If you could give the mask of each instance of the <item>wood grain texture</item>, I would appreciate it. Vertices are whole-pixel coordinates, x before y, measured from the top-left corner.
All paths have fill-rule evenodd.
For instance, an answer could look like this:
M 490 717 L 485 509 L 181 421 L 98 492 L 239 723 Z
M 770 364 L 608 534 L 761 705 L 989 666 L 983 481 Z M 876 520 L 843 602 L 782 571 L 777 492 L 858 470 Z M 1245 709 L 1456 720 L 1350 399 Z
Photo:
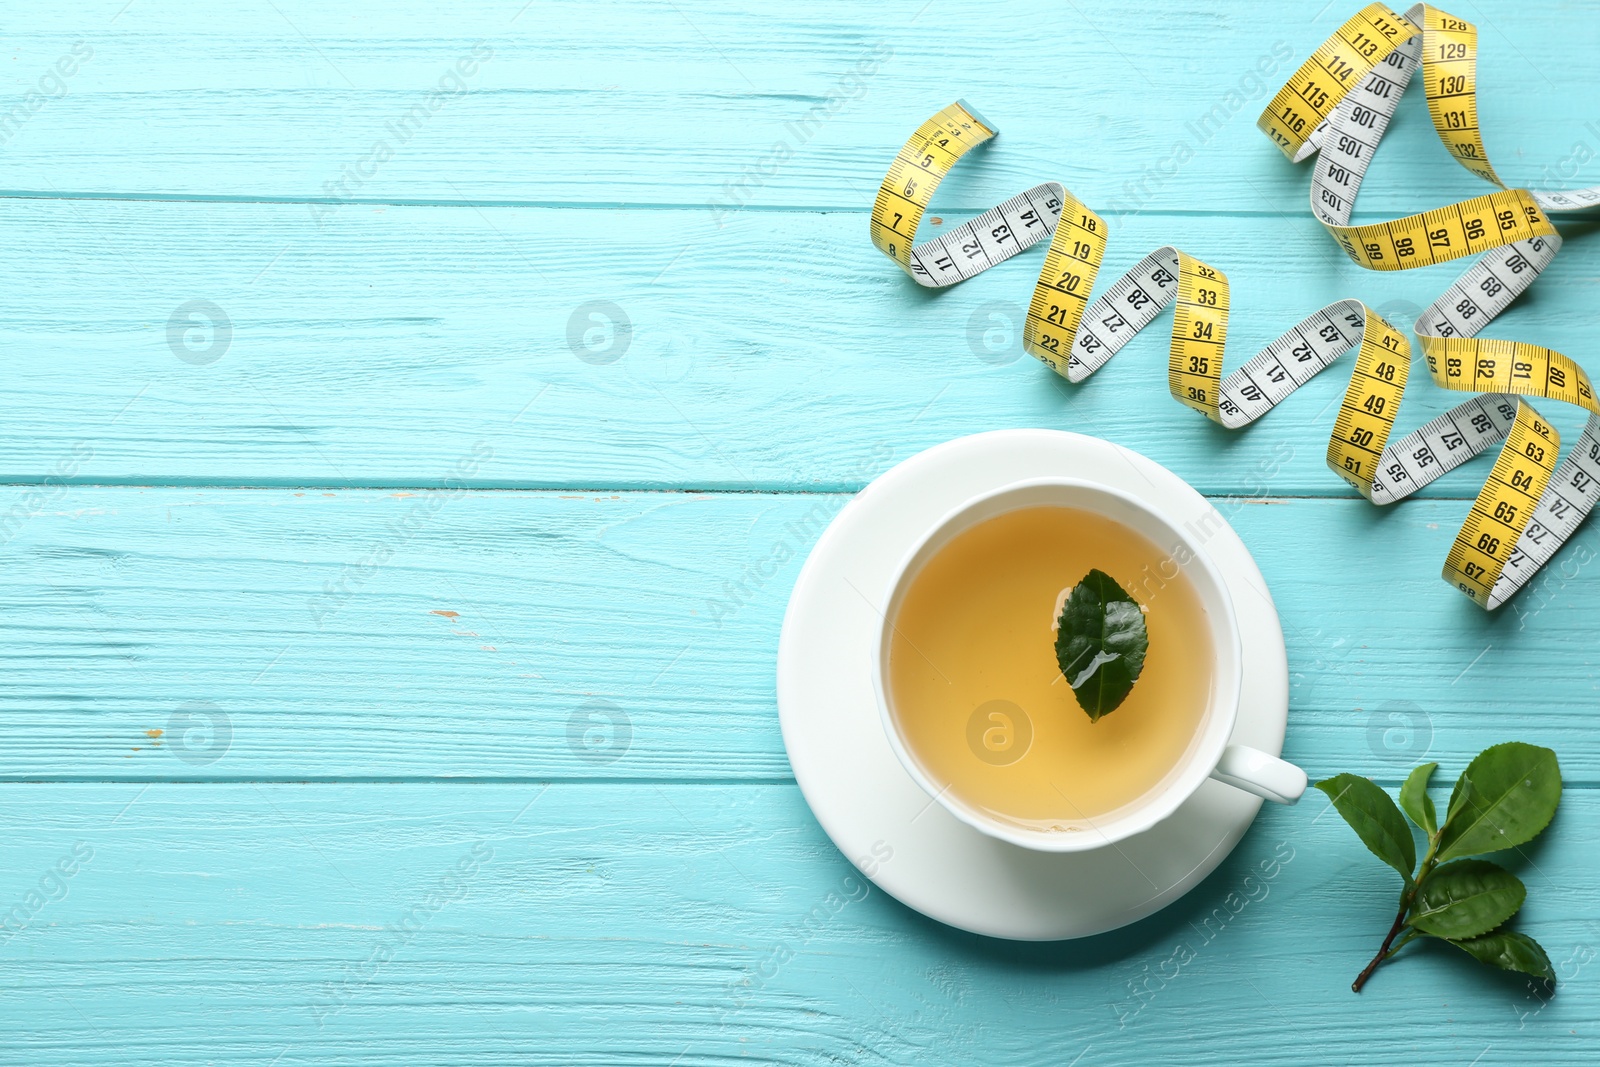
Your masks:
M 961 434 L 1018 425 L 1076 429 L 1141 450 L 1209 493 L 1349 494 L 1322 458 L 1350 361 L 1340 362 L 1251 429 L 1225 432 L 1170 399 L 1165 378 L 1170 312 L 1083 386 L 1071 386 L 1020 350 L 1021 321 L 1040 266 L 1033 252 L 946 292 L 923 292 L 871 247 L 859 214 L 745 213 L 719 231 L 696 211 L 610 211 L 451 207 L 349 208 L 319 229 L 300 205 L 8 201 L 0 204 L 0 242 L 12 251 L 0 268 L 0 342 L 19 355 L 7 377 L 8 417 L 0 428 L 0 481 L 34 482 L 623 488 L 860 489 L 885 450 L 897 459 Z M 1228 272 L 1235 296 L 1227 366 L 1237 366 L 1308 313 L 1353 295 L 1407 323 L 1457 276 L 1451 265 L 1384 277 L 1343 262 L 1320 226 L 1298 214 L 1292 219 L 1135 218 L 1114 235 L 1104 283 L 1168 240 Z M 1593 338 L 1592 293 L 1600 243 L 1575 238 L 1547 274 L 1490 332 L 1582 355 Z M 1412 428 L 1461 399 L 1432 385 L 1418 353 L 1400 424 Z M 1487 459 L 1425 491 L 1470 498 L 1487 470 Z M 584 308 L 610 301 L 632 326 L 621 342 Z M 1540 409 L 1573 441 L 1583 422 L 1577 410 L 1547 401 Z M 221 313 L 231 325 L 227 336 L 205 325 Z M 217 310 L 184 311 L 198 299 Z
M 0 704 L 11 779 L 257 779 L 454 777 L 527 779 L 788 780 L 772 692 L 777 642 L 787 595 L 815 538 L 848 497 L 816 494 L 421 492 L 80 488 L 59 490 L 24 521 L 5 548 L 8 580 L 0 590 Z M 1285 624 L 1294 687 L 1288 753 L 1320 777 L 1353 767 L 1392 781 L 1425 757 L 1461 761 L 1508 735 L 1556 747 L 1572 780 L 1600 783 L 1600 748 L 1592 731 L 1597 675 L 1591 608 L 1600 589 L 1600 535 L 1587 527 L 1519 602 L 1490 617 L 1436 577 L 1467 503 L 1417 500 L 1382 512 L 1359 500 L 1265 499 L 1219 503 L 1259 562 Z M 594 700 L 624 717 L 626 741 L 590 714 Z M 230 731 L 225 744 L 207 730 L 217 714 Z
M 1252 125 L 1282 66 L 1258 89 L 1248 75 L 1278 45 L 1303 58 L 1349 11 L 1300 0 L 1263 11 L 1155 0 L 1118 8 L 964 0 L 759 10 L 728 1 L 268 3 L 211 10 L 167 0 L 86 0 L 9 9 L 0 83 L 0 564 L 0 1064 L 717 1065 L 1525 1064 L 1591 1063 L 1600 941 L 1595 528 L 1586 529 L 1508 610 L 1486 617 L 1436 578 L 1485 461 L 1386 511 L 1353 498 L 1321 458 L 1345 371 L 1336 368 L 1249 432 L 1227 435 L 1166 397 L 1164 324 L 1081 388 L 1060 383 L 1016 346 L 1038 252 L 942 294 L 922 293 L 869 246 L 865 213 L 887 161 L 921 119 L 963 95 L 1005 132 L 942 186 L 932 211 L 947 224 L 1052 177 L 1112 220 L 1108 274 L 1171 241 L 1230 274 L 1234 365 L 1317 306 L 1355 295 L 1404 325 L 1456 276 L 1450 267 L 1386 278 L 1351 268 L 1305 211 L 1309 172 L 1285 164 Z M 1451 776 L 1484 745 L 1514 737 L 1557 748 L 1569 786 L 1554 828 L 1510 863 L 1531 887 L 1520 926 L 1544 942 L 1564 979 L 1554 1001 L 1441 949 L 1410 950 L 1357 998 L 1346 987 L 1388 927 L 1395 885 L 1321 799 L 1265 811 L 1230 860 L 1180 903 L 1130 929 L 1065 945 L 1015 945 L 952 932 L 870 889 L 805 810 L 781 746 L 772 683 L 784 602 L 820 526 L 886 466 L 953 436 L 1014 425 L 1078 429 L 1143 451 L 1211 495 L 1258 559 L 1284 619 L 1294 689 L 1286 753 L 1317 777 L 1348 769 L 1391 785 L 1425 757 Z M 1534 187 L 1600 183 L 1593 0 L 1529 9 L 1480 1 L 1455 11 L 1480 23 L 1481 125 L 1501 174 Z M 1419 96 L 1403 104 L 1358 207 L 1363 220 L 1413 212 L 1484 191 L 1437 146 Z M 1585 363 L 1595 343 L 1593 221 L 1572 221 L 1557 264 L 1491 333 L 1557 347 Z M 1399 423 L 1408 429 L 1449 405 L 1418 369 Z M 596 302 L 613 304 L 628 328 L 607 333 Z M 1576 413 L 1543 409 L 1571 441 Z
M 1175 0 L 1093 9 L 1033 1 L 999 6 L 968 0 L 872 6 L 832 0 L 792 11 L 755 10 L 729 0 L 687 6 L 638 0 L 606 6 L 607 32 L 597 32 L 591 6 L 575 2 L 431 3 L 261 4 L 230 11 L 224 24 L 184 5 L 106 0 L 17 11 L 9 30 L 8 92 L 25 93 L 80 39 L 94 55 L 4 146 L 0 190 L 149 196 L 686 205 L 708 212 L 709 200 L 864 212 L 893 153 L 922 119 L 962 95 L 1002 128 L 1002 142 L 946 190 L 951 208 L 981 210 L 1048 177 L 1064 181 L 1085 202 L 1105 209 L 1306 214 L 1308 173 L 1263 148 L 1254 120 L 1293 67 L 1260 78 L 1259 62 L 1278 48 L 1300 62 L 1358 6 L 1291 0 L 1266 13 L 1248 6 L 1200 8 Z M 1591 184 L 1600 180 L 1600 160 L 1576 177 L 1556 174 L 1578 140 L 1598 149 L 1600 72 L 1591 64 L 1593 2 L 1543 6 L 1458 5 L 1483 25 L 1481 127 L 1502 175 L 1514 183 Z M 1418 98 L 1407 100 L 1360 208 L 1391 217 L 1479 194 L 1484 184 L 1449 162 Z M 493 54 L 427 117 L 408 128 L 403 120 L 480 40 Z M 893 54 L 857 81 L 842 81 L 882 47 Z M 391 144 L 392 158 L 374 156 L 377 141 Z
M 1592 979 L 1600 903 L 1590 878 L 1600 804 L 1592 790 L 1569 793 L 1553 828 L 1524 856 L 1507 859 L 1531 885 L 1519 926 L 1538 935 L 1571 980 L 1552 1001 L 1533 999 L 1517 979 L 1448 955 L 1446 945 L 1409 948 L 1357 999 L 1346 988 L 1386 929 L 1398 881 L 1314 795 L 1301 809 L 1268 809 L 1236 852 L 1199 888 L 1162 913 L 1127 930 L 1054 946 L 999 942 L 945 929 L 870 888 L 817 828 L 793 785 L 435 785 L 105 784 L 0 787 L 0 902 L 21 901 L 74 847 L 90 856 L 0 949 L 0 1012 L 28 1026 L 0 1047 L 0 1063 L 123 1064 L 625 1064 L 997 1064 L 1088 1063 L 1415 1064 L 1418 1048 L 1467 1062 L 1567 1064 L 1589 1064 L 1599 997 Z

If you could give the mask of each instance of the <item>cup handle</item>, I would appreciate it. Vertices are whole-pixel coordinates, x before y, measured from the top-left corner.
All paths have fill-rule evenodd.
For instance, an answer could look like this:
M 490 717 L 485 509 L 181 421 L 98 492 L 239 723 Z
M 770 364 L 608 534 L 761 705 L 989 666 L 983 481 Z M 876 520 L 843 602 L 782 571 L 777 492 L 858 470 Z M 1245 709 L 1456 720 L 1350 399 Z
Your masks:
M 1293 804 L 1301 797 L 1308 783 L 1307 774 L 1298 766 L 1248 746 L 1234 745 L 1227 747 L 1211 777 L 1227 784 L 1277 803 Z

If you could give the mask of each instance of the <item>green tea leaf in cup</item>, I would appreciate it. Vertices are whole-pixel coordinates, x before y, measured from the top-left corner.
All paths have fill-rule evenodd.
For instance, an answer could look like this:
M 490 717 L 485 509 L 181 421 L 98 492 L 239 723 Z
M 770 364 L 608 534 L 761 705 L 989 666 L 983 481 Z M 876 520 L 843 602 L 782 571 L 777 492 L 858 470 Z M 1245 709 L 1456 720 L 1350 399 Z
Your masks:
M 1079 704 L 1093 722 L 1117 708 L 1125 700 L 1142 671 L 1148 647 L 1146 623 L 1141 607 L 1111 576 L 1094 568 L 1071 590 L 1059 617 L 1055 648 L 1058 665 L 1073 690 Z

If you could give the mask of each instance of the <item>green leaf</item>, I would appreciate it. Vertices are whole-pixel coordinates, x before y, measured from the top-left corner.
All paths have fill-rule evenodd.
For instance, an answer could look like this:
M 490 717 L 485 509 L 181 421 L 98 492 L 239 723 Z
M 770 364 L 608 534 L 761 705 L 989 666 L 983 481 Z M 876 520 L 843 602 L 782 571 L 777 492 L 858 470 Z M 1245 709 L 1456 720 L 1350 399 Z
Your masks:
M 1081 707 L 1093 722 L 1119 707 L 1142 672 L 1148 646 L 1146 623 L 1141 607 L 1112 577 L 1095 568 L 1072 590 L 1061 612 L 1055 646 L 1058 665 L 1071 686 Z
M 1435 807 L 1427 792 L 1428 784 L 1432 774 L 1437 767 L 1437 763 L 1428 763 L 1419 766 L 1413 770 L 1400 790 L 1399 805 L 1415 824 L 1431 836 L 1437 832 Z
M 1444 825 L 1448 827 L 1456 820 L 1460 812 L 1472 795 L 1471 784 L 1464 772 L 1457 780 L 1453 788 L 1447 810 L 1446 820 Z
M 1558 805 L 1561 792 L 1560 772 L 1555 754 L 1547 748 L 1510 741 L 1485 750 L 1476 757 L 1462 775 L 1452 796 L 1451 813 L 1439 837 L 1438 857 L 1441 861 L 1514 847 L 1532 839 L 1548 825 Z
M 1506 970 L 1520 972 L 1544 979 L 1552 985 L 1556 984 L 1556 975 L 1544 950 L 1536 941 L 1524 934 L 1502 931 L 1467 940 L 1453 940 L 1449 942 L 1484 963 Z
M 1385 791 L 1367 778 L 1345 773 L 1316 783 L 1316 787 L 1329 796 L 1334 806 L 1372 853 L 1399 872 L 1409 885 L 1415 863 L 1415 853 L 1412 831 L 1393 801 Z
M 1516 914 L 1525 899 L 1525 887 L 1515 875 L 1488 861 L 1468 858 L 1443 865 L 1433 870 L 1419 885 L 1408 924 L 1428 934 L 1451 940 L 1472 939 L 1488 933 Z

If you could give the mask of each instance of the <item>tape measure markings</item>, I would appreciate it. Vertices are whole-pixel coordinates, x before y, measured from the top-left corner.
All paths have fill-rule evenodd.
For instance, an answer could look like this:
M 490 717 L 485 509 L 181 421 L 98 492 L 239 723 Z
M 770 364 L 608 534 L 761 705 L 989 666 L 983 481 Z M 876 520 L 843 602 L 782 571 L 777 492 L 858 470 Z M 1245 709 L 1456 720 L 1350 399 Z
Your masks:
M 957 101 L 922 124 L 898 153 L 881 185 L 870 216 L 874 244 L 924 286 L 939 287 L 964 280 L 1032 246 L 1052 233 L 1060 215 L 1064 189 L 1050 181 L 1023 192 L 957 228 L 923 244 L 915 245 L 915 233 L 938 184 L 963 155 L 995 136 L 996 129 L 962 101 Z
M 1371 70 L 1352 90 L 1330 94 L 1325 120 L 1290 155 L 1296 162 L 1319 152 L 1310 196 L 1314 212 L 1354 262 L 1370 269 L 1396 270 L 1446 261 L 1532 237 L 1556 235 L 1544 210 L 1571 210 L 1600 203 L 1600 188 L 1542 197 L 1528 190 L 1507 190 L 1386 223 L 1350 227 L 1349 220 L 1360 183 L 1404 91 L 1421 62 L 1431 118 L 1440 140 L 1463 167 L 1498 186 L 1502 184 L 1488 161 L 1478 127 L 1475 84 L 1476 32 L 1471 24 L 1418 4 L 1403 17 L 1389 13 L 1405 38 L 1375 60 Z M 1257 124 L 1277 143 L 1275 111 L 1270 105 Z M 1460 106 L 1447 107 L 1436 100 L 1436 85 Z M 1309 60 L 1290 78 L 1289 85 L 1306 76 L 1314 60 Z
M 1024 323 L 1024 349 L 1073 382 L 1084 381 L 1170 305 L 1173 316 L 1168 365 L 1168 389 L 1177 400 L 1229 428 L 1239 428 L 1260 417 L 1350 350 L 1357 350 L 1356 363 L 1329 446 L 1329 464 L 1370 498 L 1410 367 L 1406 339 L 1357 300 L 1339 301 L 1301 321 L 1226 378 L 1222 375 L 1231 298 L 1225 274 L 1171 246 L 1150 253 L 1090 302 L 1107 244 L 1105 220 L 1055 183 L 1045 183 L 1055 203 L 1038 229 L 1055 224 Z M 952 285 L 1015 254 L 1009 246 L 998 250 L 971 232 L 1000 225 L 1031 194 L 1025 194 L 936 240 L 910 249 L 901 265 L 924 285 Z M 960 153 L 918 157 L 931 131 L 948 130 L 968 122 L 973 111 L 959 101 L 920 128 L 898 155 L 874 209 L 875 234 L 894 233 L 879 245 L 891 257 L 903 253 L 915 227 L 890 214 L 909 161 L 921 159 L 935 182 L 960 158 Z M 1409 485 L 1396 497 L 1426 484 L 1445 469 L 1430 473 L 1414 461 Z M 953 243 L 966 251 L 969 262 L 949 268 L 937 258 Z M 918 211 L 925 209 L 930 185 L 925 181 L 907 195 L 919 195 Z M 1460 437 L 1452 426 L 1439 428 L 1438 436 Z M 984 135 L 995 136 L 994 124 L 983 123 Z M 918 274 L 920 262 L 934 266 Z
M 1229 429 L 1252 423 L 1350 350 L 1357 355 L 1329 440 L 1327 465 L 1377 505 L 1400 500 L 1497 444 L 1501 449 L 1446 558 L 1444 576 L 1484 608 L 1496 608 L 1537 572 L 1600 499 L 1600 407 L 1582 367 L 1558 352 L 1517 342 L 1477 340 L 1474 335 L 1540 276 L 1562 244 L 1545 211 L 1600 205 L 1600 187 L 1549 193 L 1504 188 L 1488 160 L 1478 125 L 1475 82 L 1476 30 L 1470 23 L 1419 4 L 1402 16 L 1373 3 L 1346 22 L 1284 85 L 1257 123 L 1294 162 L 1318 153 L 1311 194 L 1314 213 L 1353 261 L 1372 270 L 1401 270 L 1477 255 L 1483 256 L 1418 318 L 1416 330 L 1432 380 L 1444 389 L 1480 393 L 1391 443 L 1410 368 L 1410 343 L 1360 301 L 1340 300 L 1303 319 L 1225 378 L 1222 373 L 1231 293 L 1225 274 L 1169 245 L 1146 256 L 1091 302 L 1107 243 L 1104 220 L 1055 182 L 1042 183 L 933 240 L 915 245 L 915 232 L 940 180 L 967 152 L 999 132 L 961 100 L 924 122 L 895 158 L 872 209 L 873 242 L 924 287 L 961 282 L 1050 237 L 1024 325 L 1023 348 L 1072 382 L 1084 381 L 1169 306 L 1174 307 L 1167 380 L 1173 397 Z M 1403 92 L 1420 66 L 1437 135 L 1463 167 L 1501 188 L 1496 192 L 1389 222 L 1349 225 L 1355 196 Z M 1560 435 L 1522 396 L 1562 400 L 1591 413 L 1583 436 L 1558 467 Z
M 1332 80 L 1334 86 L 1346 87 L 1362 78 L 1393 51 L 1402 35 L 1415 30 L 1379 2 L 1363 8 L 1324 42 L 1275 95 L 1258 124 L 1293 162 L 1299 162 L 1315 150 L 1316 138 L 1340 98 L 1333 87 L 1318 81 L 1318 72 Z
M 1373 485 L 1372 499 L 1380 504 L 1402 496 L 1419 466 L 1456 465 L 1502 441 L 1501 452 L 1446 562 L 1445 577 L 1482 605 L 1496 608 L 1531 578 L 1593 508 L 1600 461 L 1600 409 L 1583 369 L 1560 353 L 1515 342 L 1474 340 L 1477 333 L 1536 279 L 1562 245 L 1547 213 L 1600 205 L 1600 187 L 1551 192 L 1506 188 L 1487 157 L 1478 117 L 1476 78 L 1477 30 L 1471 23 L 1419 3 L 1402 16 L 1387 13 L 1402 28 L 1390 50 L 1378 49 L 1354 86 L 1318 102 L 1323 120 L 1300 140 L 1285 144 L 1277 96 L 1257 124 L 1295 162 L 1318 153 L 1310 196 L 1313 212 L 1353 261 L 1371 270 L 1399 270 L 1484 253 L 1417 321 L 1416 332 L 1435 383 L 1454 390 L 1495 390 L 1490 395 L 1456 408 L 1395 445 L 1399 466 L 1386 465 Z M 1373 225 L 1349 226 L 1355 196 L 1398 101 L 1420 66 L 1433 128 L 1453 159 L 1500 191 L 1418 215 Z M 1520 395 L 1547 397 L 1582 407 L 1591 415 L 1579 440 L 1560 467 L 1553 467 L 1560 437 L 1537 432 L 1546 425 Z M 1328 41 L 1346 41 L 1351 25 L 1387 17 L 1372 4 Z M 1317 73 L 1310 60 L 1290 78 L 1285 91 Z M 1550 461 L 1532 464 L 1530 447 Z

